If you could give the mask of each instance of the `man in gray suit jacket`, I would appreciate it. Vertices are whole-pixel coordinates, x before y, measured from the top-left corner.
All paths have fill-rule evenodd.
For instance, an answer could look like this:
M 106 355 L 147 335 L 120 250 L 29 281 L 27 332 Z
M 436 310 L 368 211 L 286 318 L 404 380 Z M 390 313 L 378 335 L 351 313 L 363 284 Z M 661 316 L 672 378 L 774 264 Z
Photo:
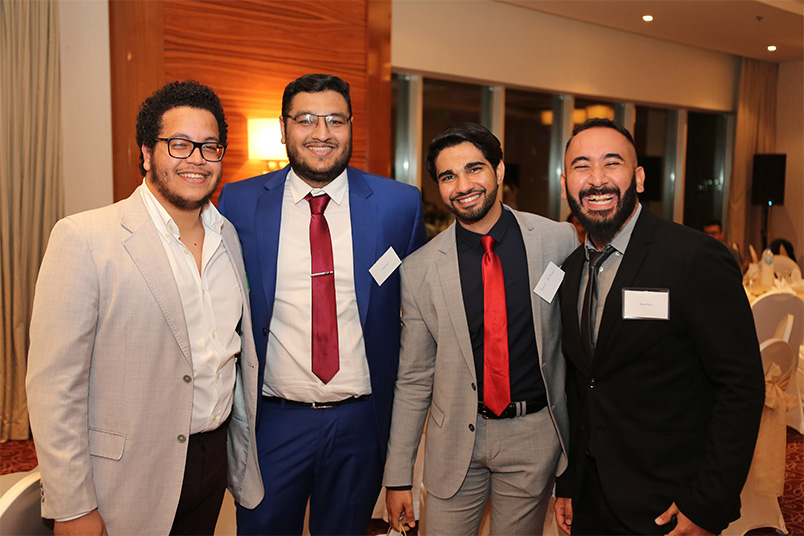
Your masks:
M 477 124 L 457 124 L 446 129 L 430 143 L 427 159 L 428 172 L 438 185 L 443 202 L 456 217 L 456 223 L 406 259 L 401 270 L 403 323 L 400 359 L 384 480 L 389 520 L 396 529 L 405 521 L 414 526 L 411 485 L 417 449 L 429 410 L 423 481 L 427 489 L 427 532 L 434 534 L 477 534 L 486 504 L 491 497 L 492 534 L 540 534 L 555 478 L 566 467 L 567 411 L 564 396 L 565 369 L 560 350 L 560 319 L 556 291 L 562 275 L 559 266 L 578 243 L 573 226 L 510 210 L 498 198 L 505 171 L 499 139 Z
M 227 482 L 235 500 L 253 507 L 263 498 L 263 488 L 257 464 L 254 427 L 257 398 L 257 359 L 252 335 L 244 265 L 236 232 L 209 201 L 220 179 L 228 129 L 219 99 L 209 87 L 190 81 L 168 83 L 142 104 L 136 125 L 144 183 L 128 198 L 116 204 L 65 218 L 54 226 L 38 278 L 32 318 L 27 387 L 31 424 L 41 472 L 43 517 L 55 520 L 55 534 L 213 534 Z

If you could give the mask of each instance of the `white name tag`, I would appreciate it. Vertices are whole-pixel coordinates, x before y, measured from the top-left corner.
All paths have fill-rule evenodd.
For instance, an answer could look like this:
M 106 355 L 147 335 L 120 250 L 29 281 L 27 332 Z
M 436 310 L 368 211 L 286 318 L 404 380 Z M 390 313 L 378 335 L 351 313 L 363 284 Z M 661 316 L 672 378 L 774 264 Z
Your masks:
M 623 289 L 623 319 L 648 319 L 669 320 L 669 289 L 638 290 L 636 289 Z
M 393 247 L 389 247 L 387 251 L 381 256 L 369 270 L 377 284 L 381 286 L 384 282 L 397 268 L 401 263 L 400 259 L 393 249 Z
M 551 303 L 564 277 L 565 273 L 556 265 L 551 260 L 533 291 L 547 302 Z

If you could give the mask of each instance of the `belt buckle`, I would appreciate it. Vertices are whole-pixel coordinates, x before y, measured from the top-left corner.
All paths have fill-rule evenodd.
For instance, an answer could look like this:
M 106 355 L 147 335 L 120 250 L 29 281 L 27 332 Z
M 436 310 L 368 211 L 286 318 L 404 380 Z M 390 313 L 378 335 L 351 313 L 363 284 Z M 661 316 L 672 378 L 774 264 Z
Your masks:
M 332 405 L 322 404 L 314 402 L 312 403 L 311 404 L 311 408 L 314 409 L 328 409 L 333 407 Z

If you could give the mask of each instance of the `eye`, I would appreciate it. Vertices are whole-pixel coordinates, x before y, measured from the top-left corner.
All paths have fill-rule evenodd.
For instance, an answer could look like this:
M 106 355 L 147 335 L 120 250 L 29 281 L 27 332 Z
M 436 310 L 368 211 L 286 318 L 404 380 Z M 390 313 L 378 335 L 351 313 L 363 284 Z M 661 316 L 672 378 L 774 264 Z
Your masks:
M 189 146 L 189 142 L 185 140 L 179 139 L 174 139 L 171 143 L 171 147 L 175 149 L 184 149 L 188 147 Z
M 622 163 L 618 161 L 611 161 L 604 164 L 608 167 L 615 167 L 620 165 Z
M 308 125 L 312 125 L 314 122 L 313 116 L 309 114 L 304 114 L 296 117 L 295 120 L 298 124 L 308 126 Z
M 455 178 L 455 175 L 453 174 L 446 174 L 439 177 L 439 182 L 446 182 Z
M 475 166 L 471 168 L 470 168 L 469 172 L 472 173 L 476 173 L 482 170 L 483 169 L 482 166 Z
M 335 116 L 331 116 L 327 117 L 328 123 L 332 126 L 342 126 L 346 123 L 345 118 L 339 115 L 333 115 Z

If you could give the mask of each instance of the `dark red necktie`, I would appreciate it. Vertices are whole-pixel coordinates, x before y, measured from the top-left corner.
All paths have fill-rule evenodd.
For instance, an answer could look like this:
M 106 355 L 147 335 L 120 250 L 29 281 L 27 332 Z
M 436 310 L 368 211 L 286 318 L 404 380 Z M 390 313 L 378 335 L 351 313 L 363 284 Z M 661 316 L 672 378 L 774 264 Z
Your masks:
M 311 257 L 312 309 L 312 371 L 325 384 L 329 382 L 339 370 L 339 359 L 336 298 L 335 291 L 333 253 L 329 228 L 324 213 L 330 199 L 327 194 L 316 196 L 309 194 L 305 197 L 311 208 L 310 237 Z
M 494 251 L 495 239 L 490 236 L 483 236 L 480 241 L 485 251 L 482 261 L 482 273 L 484 296 L 484 405 L 499 416 L 510 403 L 509 356 L 506 303 L 503 271 L 499 257 Z

